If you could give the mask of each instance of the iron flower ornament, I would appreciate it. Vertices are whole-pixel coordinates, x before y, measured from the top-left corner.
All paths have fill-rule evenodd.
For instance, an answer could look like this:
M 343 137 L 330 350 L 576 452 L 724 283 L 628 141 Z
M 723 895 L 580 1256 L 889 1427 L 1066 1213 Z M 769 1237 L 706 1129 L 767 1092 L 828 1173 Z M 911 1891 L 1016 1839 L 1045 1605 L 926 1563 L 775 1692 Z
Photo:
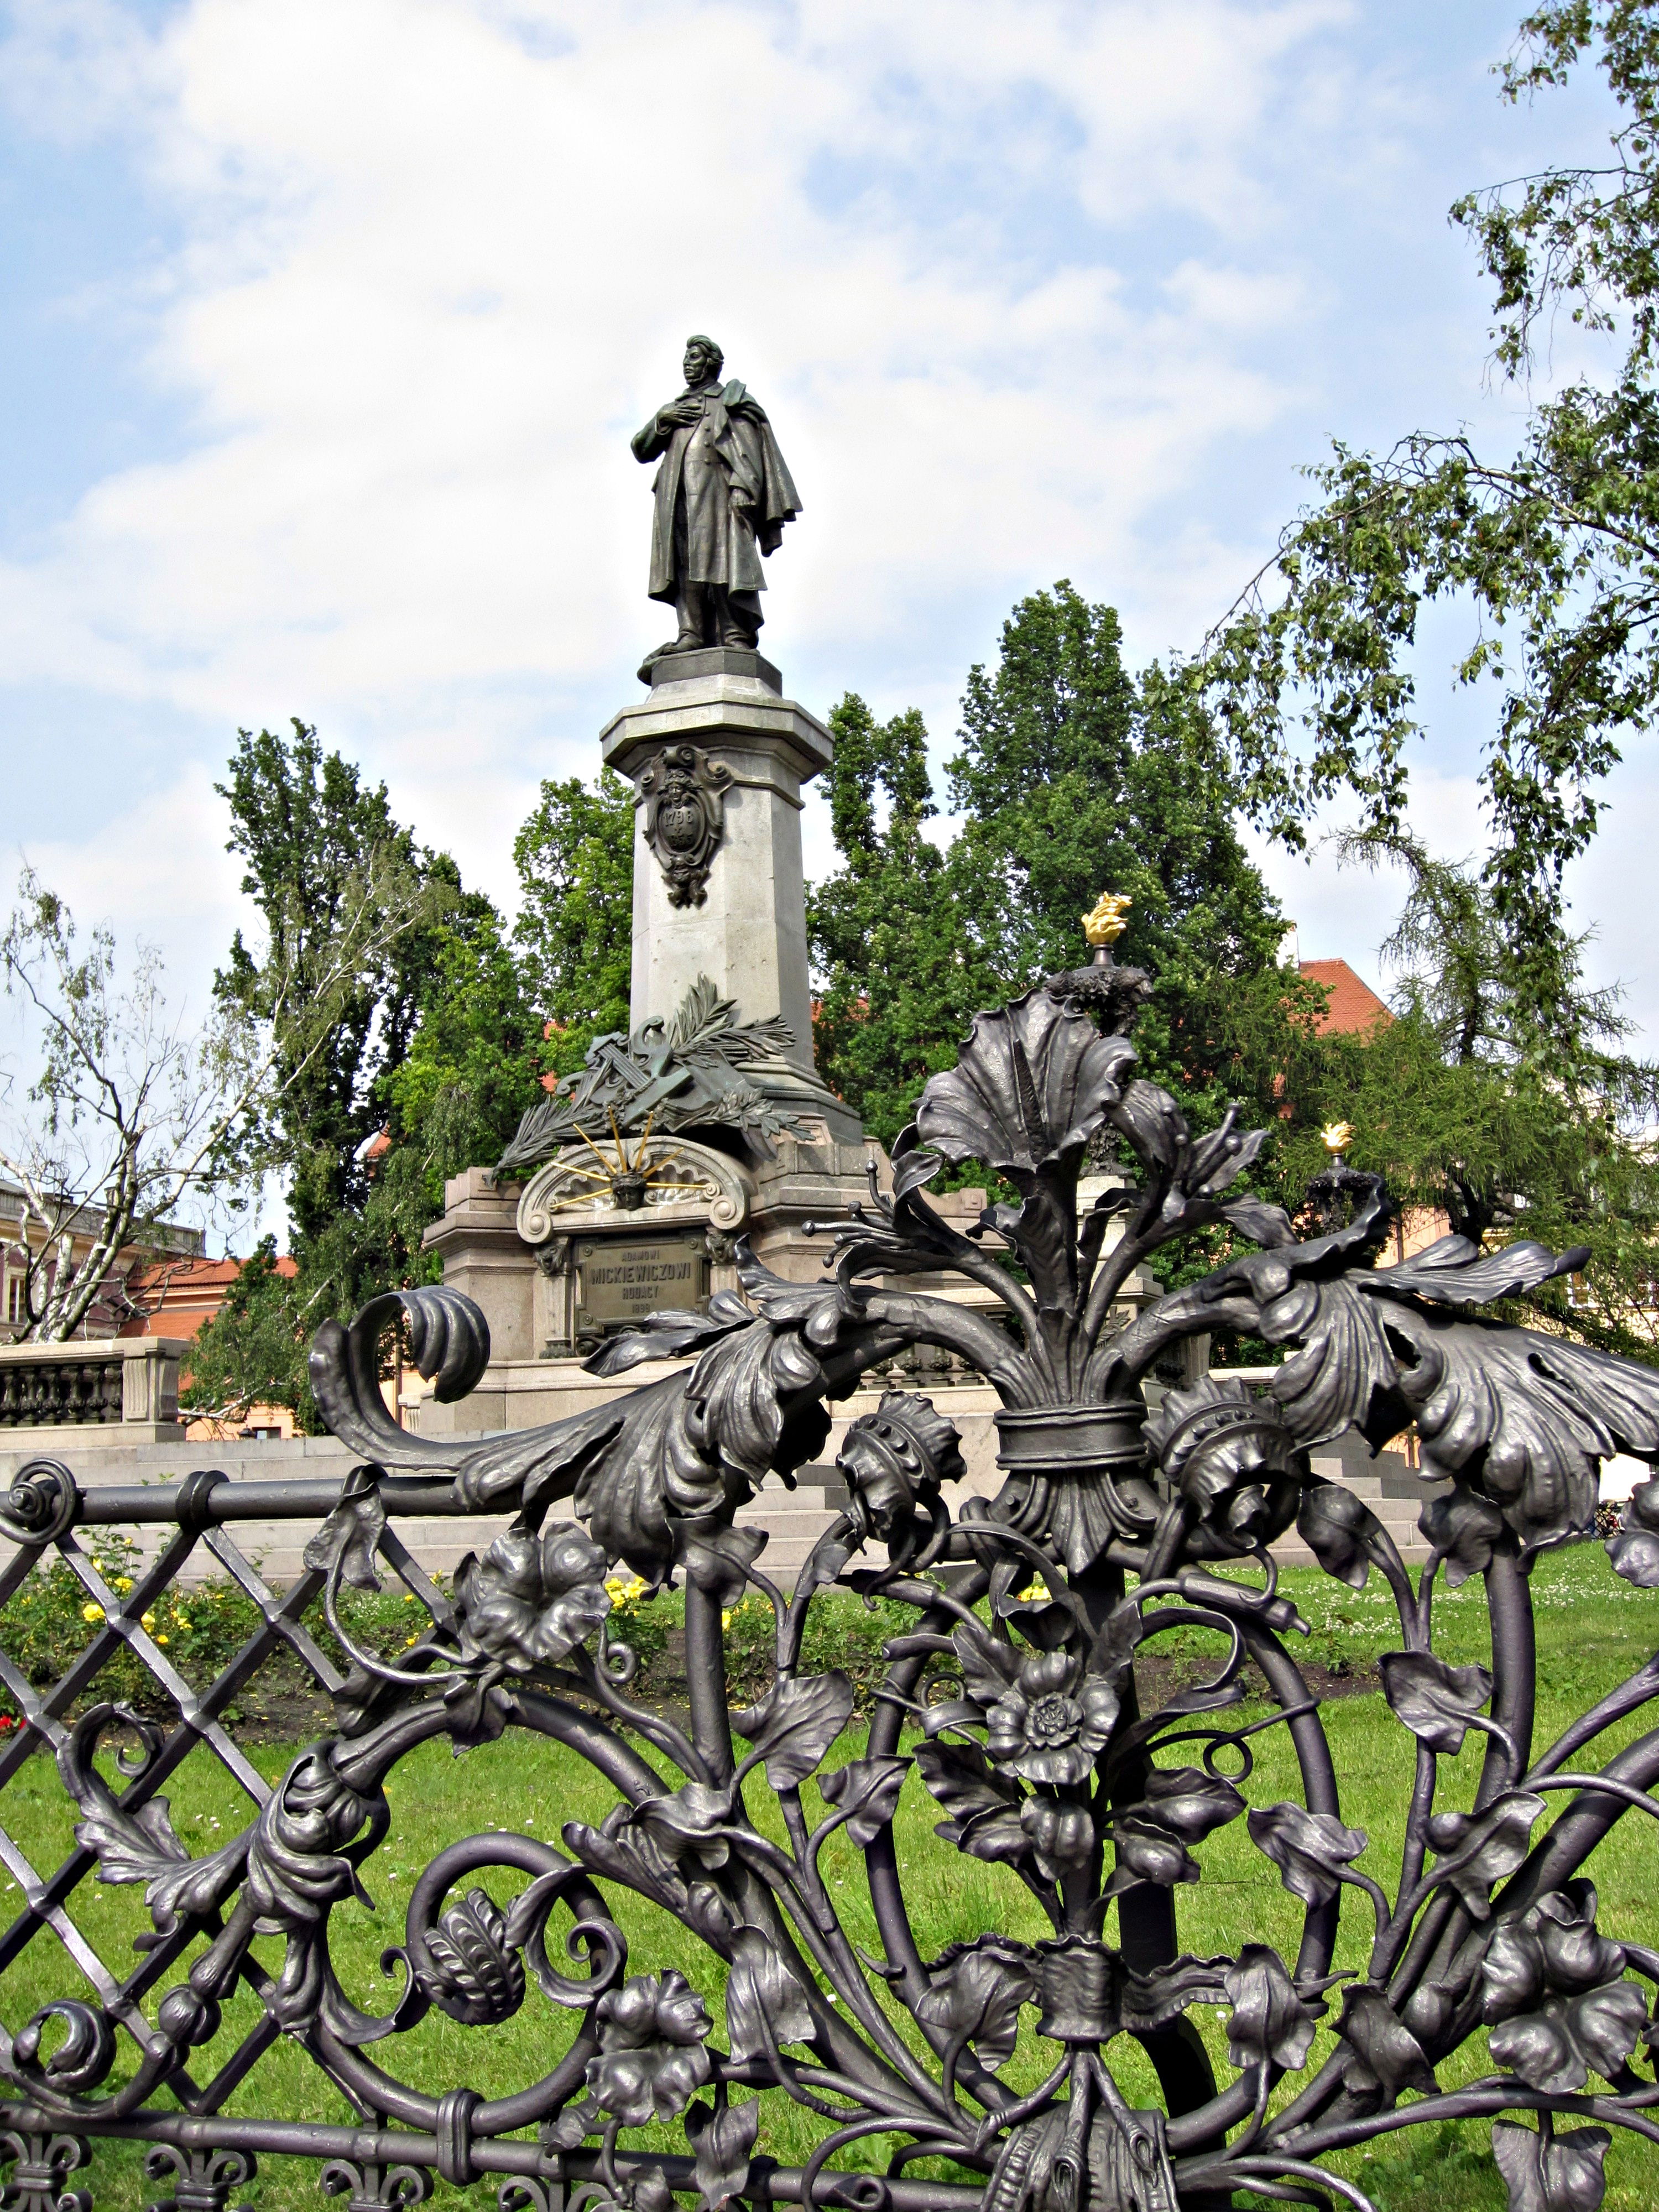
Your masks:
M 1594 2212 L 1612 2130 L 1653 2134 L 1656 1950 L 1602 1929 L 1586 1863 L 1616 1823 L 1659 1811 L 1659 1730 L 1595 1762 L 1603 1733 L 1659 1693 L 1651 1662 L 1550 1746 L 1534 1744 L 1530 1564 L 1593 1530 L 1600 1462 L 1617 1451 L 1659 1461 L 1659 1374 L 1482 1314 L 1582 1264 L 1524 1241 L 1490 1254 L 1456 1237 L 1380 1269 L 1393 1212 L 1380 1181 L 1341 1164 L 1352 1132 L 1334 1130 L 1312 1236 L 1243 1187 L 1262 1132 L 1192 1129 L 1175 1098 L 1139 1076 L 1129 1030 L 1146 981 L 1114 961 L 1127 902 L 1106 899 L 1087 920 L 1094 961 L 976 1018 L 955 1067 L 932 1079 L 867 1205 L 829 1224 L 823 1279 L 785 1282 L 740 1251 L 743 1291 L 611 1340 L 588 1364 L 606 1376 L 667 1358 L 671 1372 L 576 1419 L 455 1449 L 395 1428 L 380 1396 L 378 1337 L 395 1311 L 441 1396 L 465 1395 L 489 1358 L 483 1317 L 453 1291 L 410 1290 L 321 1331 L 312 1358 L 319 1405 L 364 1461 L 306 1556 L 327 1602 L 400 1557 L 386 1512 L 396 1469 L 452 1476 L 454 1510 L 511 1516 L 395 1666 L 360 1650 L 336 1694 L 337 1731 L 301 1754 L 246 1832 L 198 1859 L 142 1782 L 163 1752 L 146 1737 L 134 1782 L 118 1793 L 95 1757 L 112 1711 L 88 1712 L 59 1751 L 82 1848 L 107 1883 L 142 1885 L 157 1945 L 206 1944 L 167 1984 L 126 2077 L 107 2087 L 125 2021 L 100 2002 L 65 1999 L 2 2046 L 21 2172 L 67 2173 L 50 2142 L 147 2129 L 240 1980 L 366 2113 L 395 2113 L 404 2135 L 331 2144 L 332 2174 L 459 2178 L 503 2172 L 506 2212 L 546 2204 L 555 2185 L 635 2212 L 745 2197 L 884 2212 L 1211 2212 L 1240 2192 L 1367 2205 L 1329 2160 L 1406 2125 L 1487 2118 L 1513 2212 Z M 547 1735 L 588 1760 L 617 1793 L 599 1822 L 568 1821 L 556 1844 L 499 1830 L 451 1844 L 415 1885 L 390 2009 L 365 2014 L 338 1984 L 328 1930 L 386 1830 L 385 1778 L 421 1741 L 482 1741 L 512 1729 Z M 1416 1776 L 1397 1869 L 1351 1821 L 1269 1546 L 1294 1525 L 1325 1572 L 1353 1589 L 1380 1576 L 1400 1623 L 1381 1686 Z M 850 1499 L 787 1594 L 761 1570 L 764 1536 L 734 1518 L 771 1470 L 787 1475 L 824 1449 L 833 1401 L 915 1345 L 946 1349 L 995 1387 L 1002 1489 L 949 1504 L 964 1469 L 954 1427 L 929 1401 L 892 1390 L 848 1425 L 838 1456 Z M 429 2096 L 396 2073 L 396 2040 L 432 2006 L 479 2026 L 544 2002 L 574 2025 L 540 2078 L 506 2100 Z M 974 1859 L 1036 1903 L 1050 1933 L 1029 1943 L 994 1927 L 924 1960 L 911 1928 L 892 1823 L 906 1789 L 933 1801 L 935 1850 Z M 1223 1954 L 1183 1952 L 1177 1908 L 1221 1833 L 1253 1850 L 1300 1912 L 1293 1955 L 1244 1922 Z M 1376 1447 L 1413 1424 L 1420 1441 L 1428 1561 L 1414 1573 L 1364 1501 L 1312 1475 L 1310 1452 L 1352 1428 Z M 811 1608 L 833 1586 L 907 1607 L 864 1743 L 847 1756 L 852 1682 L 801 1666 Z M 649 1591 L 684 1583 L 690 1719 L 633 1702 L 635 1662 L 604 1585 L 622 1565 Z M 771 1609 L 775 1680 L 756 1706 L 728 1711 L 720 1617 L 744 1593 Z M 1246 1334 L 1283 1351 L 1268 1382 L 1153 1380 L 1188 1339 Z M 1437 1591 L 1479 1578 L 1491 1613 L 1491 1664 L 1452 1664 L 1434 1649 Z M 1220 1231 L 1224 1256 L 1203 1279 L 1129 1310 L 1130 1278 L 1198 1231 Z M 947 1162 L 991 1168 L 1012 1192 L 964 1236 L 927 1199 Z M 1659 1485 L 1646 1484 L 1607 1549 L 1609 1572 L 1659 1587 Z M 838 1831 L 865 1856 L 879 1950 L 854 1940 L 822 1857 Z M 799 2171 L 764 2165 L 763 2091 L 809 2113 L 817 2145 Z M 79 1492 L 26 1485 L 15 1526 L 37 1550 L 68 1540 Z M 1163 1697 L 1150 1658 L 1194 1626 L 1220 1650 L 1210 1677 Z M 646 1911 L 671 1930 L 672 1970 L 630 1974 L 624 1924 Z M 1129 1183 L 1080 1208 L 1079 1172 L 1105 1146 L 1133 1167 Z M 1261 1787 L 1256 1751 L 1269 1729 L 1287 1734 L 1297 1794 Z M 1150 2057 L 1160 2100 L 1132 2100 L 1122 2038 Z M 1441 1771 L 1473 1737 L 1483 1751 L 1472 1802 Z M 1042 2055 L 1034 2087 L 1006 2078 L 1023 2033 Z M 1486 2054 L 1452 2087 L 1438 2070 L 1480 2034 Z M 1332 1972 L 1344 1916 L 1362 1941 L 1358 1971 Z M 1197 2007 L 1221 2012 L 1226 2060 L 1194 2029 Z M 976 1290 L 973 1303 L 914 1283 L 945 1273 Z M 525 1883 L 504 1905 L 478 1880 L 493 1869 Z M 281 1937 L 275 1972 L 252 1953 L 255 1933 Z

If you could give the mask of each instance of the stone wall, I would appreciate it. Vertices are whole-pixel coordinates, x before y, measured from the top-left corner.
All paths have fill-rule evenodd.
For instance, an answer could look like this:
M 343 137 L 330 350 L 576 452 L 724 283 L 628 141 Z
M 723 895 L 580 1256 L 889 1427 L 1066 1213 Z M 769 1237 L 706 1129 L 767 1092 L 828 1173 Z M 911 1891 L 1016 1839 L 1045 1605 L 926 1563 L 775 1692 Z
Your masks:
M 331 1477 L 343 1482 L 357 1457 L 332 1438 L 301 1437 L 259 1442 L 111 1443 L 93 1434 L 59 1431 L 48 1449 L 85 1486 L 164 1483 L 198 1469 L 222 1468 L 232 1481 Z M 766 1527 L 771 1538 L 763 1563 L 768 1571 L 788 1583 L 837 1508 L 842 1493 L 833 1462 L 849 1421 L 878 1406 L 882 1389 L 872 1387 L 833 1407 L 834 1425 L 818 1465 L 801 1469 L 794 1492 L 774 1478 L 739 1517 L 744 1525 Z M 1425 1556 L 1414 1524 L 1428 1490 L 1408 1469 L 1403 1454 L 1386 1451 L 1373 1461 L 1358 1437 L 1349 1436 L 1313 1455 L 1315 1473 L 1354 1487 L 1381 1516 L 1408 1558 Z M 953 1504 L 968 1496 L 994 1496 L 1002 1479 L 996 1466 L 995 1393 L 987 1385 L 933 1388 L 933 1402 L 958 1426 L 968 1477 L 947 1492 Z M 482 1547 L 507 1524 L 504 1515 L 400 1520 L 399 1533 L 430 1571 L 451 1574 L 466 1552 Z M 301 1553 L 318 1520 L 238 1522 L 230 1533 L 274 1583 L 288 1583 L 301 1571 Z M 669 1370 L 647 1364 L 614 1383 L 584 1376 L 588 1404 L 605 1402 Z M 0 1451 L 0 1482 L 8 1485 L 27 1459 L 42 1455 L 38 1449 L 9 1444 Z M 211 1554 L 201 1547 L 184 1572 L 187 1581 L 220 1571 Z M 1278 1547 L 1287 1563 L 1310 1557 L 1292 1534 Z M 148 1553 L 154 1551 L 161 1533 L 153 1526 L 136 1532 Z

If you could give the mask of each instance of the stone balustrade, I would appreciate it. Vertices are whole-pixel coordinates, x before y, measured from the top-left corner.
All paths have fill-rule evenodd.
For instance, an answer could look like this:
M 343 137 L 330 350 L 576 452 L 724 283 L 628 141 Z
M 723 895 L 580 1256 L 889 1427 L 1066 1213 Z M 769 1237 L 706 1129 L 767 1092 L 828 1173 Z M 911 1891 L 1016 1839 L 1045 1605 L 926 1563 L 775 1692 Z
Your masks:
M 178 1407 L 179 1360 L 187 1346 L 181 1339 L 149 1338 L 80 1340 L 65 1343 L 22 1343 L 0 1346 L 0 1434 L 9 1452 L 36 1443 L 62 1445 L 95 1435 L 100 1443 L 161 1441 L 184 1436 Z

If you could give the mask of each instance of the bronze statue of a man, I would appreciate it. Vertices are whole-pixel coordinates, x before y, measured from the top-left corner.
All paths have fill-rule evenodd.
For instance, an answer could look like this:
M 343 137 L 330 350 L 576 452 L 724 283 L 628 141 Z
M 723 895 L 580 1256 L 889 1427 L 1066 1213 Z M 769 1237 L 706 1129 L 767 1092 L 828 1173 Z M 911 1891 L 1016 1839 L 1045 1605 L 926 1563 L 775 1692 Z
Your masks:
M 659 410 L 630 442 L 640 463 L 662 458 L 655 480 L 649 595 L 676 607 L 678 635 L 648 658 L 720 646 L 754 649 L 763 620 L 758 595 L 766 586 L 760 556 L 776 551 L 784 526 L 799 513 L 799 496 L 764 412 L 739 381 L 720 382 L 723 353 L 712 338 L 696 334 L 687 341 L 683 366 L 686 389 Z

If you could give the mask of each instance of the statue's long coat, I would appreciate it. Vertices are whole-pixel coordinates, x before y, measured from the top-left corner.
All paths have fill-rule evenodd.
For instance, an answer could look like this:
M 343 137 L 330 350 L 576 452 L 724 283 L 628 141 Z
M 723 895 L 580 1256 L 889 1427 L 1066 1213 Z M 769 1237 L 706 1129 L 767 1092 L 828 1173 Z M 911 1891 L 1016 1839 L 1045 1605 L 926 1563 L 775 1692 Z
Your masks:
M 766 587 L 760 556 L 776 551 L 784 526 L 799 513 L 800 501 L 765 413 L 738 380 L 702 392 L 703 415 L 696 425 L 678 427 L 665 441 L 653 417 L 632 441 L 632 450 L 641 462 L 664 456 L 653 483 L 654 504 L 649 596 L 672 604 L 680 582 L 676 560 L 676 507 L 683 492 L 686 582 L 725 586 L 732 592 L 755 593 Z

